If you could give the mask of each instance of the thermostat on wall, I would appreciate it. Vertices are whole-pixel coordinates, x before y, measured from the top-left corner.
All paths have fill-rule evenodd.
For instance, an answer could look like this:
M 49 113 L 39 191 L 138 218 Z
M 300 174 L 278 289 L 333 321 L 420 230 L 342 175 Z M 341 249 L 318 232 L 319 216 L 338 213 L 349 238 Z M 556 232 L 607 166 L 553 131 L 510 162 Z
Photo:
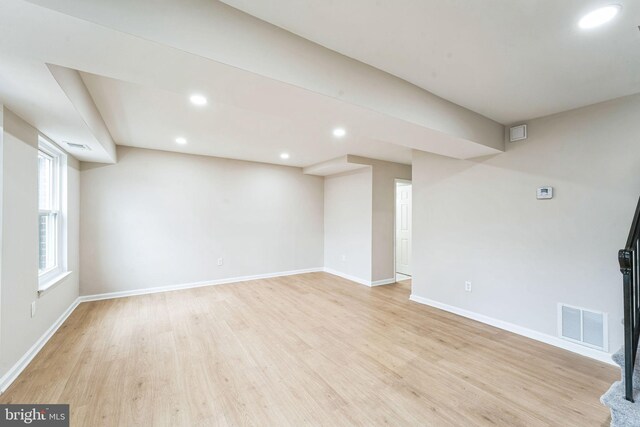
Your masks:
M 553 187 L 541 187 L 537 189 L 537 199 L 552 199 L 553 197 Z

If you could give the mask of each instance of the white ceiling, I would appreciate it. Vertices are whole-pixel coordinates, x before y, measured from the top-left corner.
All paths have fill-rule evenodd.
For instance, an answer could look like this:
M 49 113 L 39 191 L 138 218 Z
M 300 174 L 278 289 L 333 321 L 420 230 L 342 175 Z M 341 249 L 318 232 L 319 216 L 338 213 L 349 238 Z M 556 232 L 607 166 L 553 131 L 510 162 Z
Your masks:
M 402 78 L 428 91 L 504 124 L 530 119 L 622 96 L 640 92 L 640 1 L 636 0 L 400 0 L 304 0 L 223 0 L 225 3 L 331 49 Z M 615 20 L 602 27 L 587 31 L 579 29 L 576 22 L 587 12 L 612 2 L 623 5 L 623 9 Z
M 393 129 L 408 140 L 424 137 L 419 127 L 391 119 L 381 121 L 380 115 L 328 98 L 318 99 L 318 95 L 268 79 L 263 78 L 227 86 L 226 90 L 207 90 L 211 102 L 202 107 L 192 105 L 184 94 L 150 86 L 127 82 L 86 73 L 80 73 L 113 137 L 121 145 L 256 161 L 304 166 L 329 158 L 351 153 L 409 164 L 411 160 L 411 149 L 380 139 L 391 136 L 389 131 Z M 338 139 L 332 137 L 332 129 L 348 122 L 348 136 Z M 185 137 L 188 142 L 183 146 L 175 144 L 176 137 Z M 290 159 L 280 159 L 280 153 L 290 153 Z M 414 136 L 408 130 L 409 126 L 414 132 Z
M 5 81 L 0 82 L 0 100 L 61 145 L 66 141 L 92 146 L 91 152 L 73 152 L 80 160 L 112 162 L 107 141 L 123 145 L 282 164 L 305 166 L 348 154 L 406 163 L 411 162 L 411 149 L 419 149 L 453 157 L 468 158 L 501 152 L 503 142 L 501 125 L 409 85 L 403 81 L 314 44 L 221 3 L 204 0 L 91 0 L 3 0 L 0 4 L 0 61 L 7 69 Z M 209 97 L 210 105 L 200 109 L 188 104 L 188 95 L 198 91 Z M 348 135 L 338 140 L 330 135 L 335 126 L 346 127 Z M 175 144 L 178 136 L 187 137 L 187 145 Z M 290 154 L 290 159 L 279 158 L 284 151 Z M 108 131 L 106 136 L 100 126 L 103 121 Z M 84 91 L 93 99 L 86 102 Z M 51 112 L 60 112 L 60 121 Z M 55 79 L 48 70 L 59 74 Z
M 453 157 L 466 158 L 498 153 L 503 148 L 502 127 L 493 121 L 420 90 L 396 78 L 321 47 L 221 3 L 204 0 L 90 0 L 2 0 L 0 8 L 0 101 L 64 147 L 64 141 L 91 146 L 91 152 L 72 152 L 79 160 L 113 162 L 104 140 L 114 140 L 115 144 L 298 166 L 306 166 L 348 154 L 406 163 L 411 162 L 411 149 L 419 149 Z M 187 102 L 189 94 L 200 91 L 210 99 L 210 105 L 199 110 Z M 330 135 L 335 125 L 347 128 L 347 137 L 337 140 Z M 50 73 L 55 70 L 75 85 L 61 89 L 61 80 Z M 189 142 L 185 146 L 174 143 L 177 136 L 184 136 Z M 110 135 L 99 135 L 102 119 Z M 85 87 L 92 100 L 88 105 L 82 97 Z M 100 121 L 91 115 L 95 102 Z M 281 152 L 289 152 L 290 160 L 280 159 Z M 73 76 L 81 76 L 79 88 Z
M 434 95 L 392 75 L 315 44 L 222 3 L 210 0 L 1 0 L 0 5 L 0 101 L 57 142 L 68 141 L 92 146 L 93 151 L 72 153 L 82 161 L 114 161 L 104 141 L 113 139 L 116 144 L 305 167 L 350 154 L 409 164 L 413 148 L 460 159 L 499 153 L 504 148 L 503 125 Z M 625 6 L 621 18 L 610 26 L 588 33 L 578 33 L 574 24 L 587 2 L 568 0 L 562 2 L 513 0 L 482 9 L 479 1 L 452 2 L 323 1 L 290 2 L 286 0 L 255 2 L 228 0 L 235 5 L 307 36 L 426 87 L 430 90 L 503 122 L 536 116 L 639 91 L 638 54 L 622 56 L 621 51 L 634 52 L 630 43 L 639 41 L 638 30 L 628 31 L 629 18 L 640 2 Z M 196 108 L 187 101 L 192 92 L 203 92 L 211 101 L 205 108 Z M 82 87 L 61 88 L 60 77 L 67 75 Z M 349 131 L 344 139 L 332 138 L 331 130 L 340 125 Z M 546 16 L 554 9 L 560 12 L 540 23 L 531 19 Z M 188 139 L 186 146 L 174 143 L 178 135 Z M 279 157 L 283 151 L 292 155 L 287 161 Z M 108 132 L 99 131 L 103 119 Z M 54 79 L 51 70 L 57 70 L 61 75 Z M 595 59 L 594 45 L 602 54 Z M 90 95 L 79 105 L 83 93 Z M 565 29 L 559 23 L 572 21 Z

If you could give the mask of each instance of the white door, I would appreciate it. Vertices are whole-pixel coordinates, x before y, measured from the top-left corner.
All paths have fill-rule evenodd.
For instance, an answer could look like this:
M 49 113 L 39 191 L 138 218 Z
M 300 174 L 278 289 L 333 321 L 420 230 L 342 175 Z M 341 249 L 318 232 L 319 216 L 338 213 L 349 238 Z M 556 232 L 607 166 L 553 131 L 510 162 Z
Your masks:
M 411 212 L 412 188 L 411 184 L 398 183 L 396 189 L 396 272 L 410 276 L 411 274 L 411 229 L 412 223 Z

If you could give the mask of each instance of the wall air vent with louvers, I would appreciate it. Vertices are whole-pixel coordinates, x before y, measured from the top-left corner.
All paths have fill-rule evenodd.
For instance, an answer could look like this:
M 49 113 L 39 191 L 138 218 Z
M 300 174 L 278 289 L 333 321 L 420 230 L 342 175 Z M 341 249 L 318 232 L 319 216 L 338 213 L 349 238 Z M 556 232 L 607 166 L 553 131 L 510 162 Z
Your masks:
M 528 125 L 524 124 L 522 125 L 514 126 L 510 128 L 509 134 L 510 142 L 514 142 L 527 139 L 527 126 Z
M 589 347 L 604 351 L 608 351 L 608 338 L 607 313 L 593 311 L 560 303 L 558 305 L 558 333 L 561 338 Z

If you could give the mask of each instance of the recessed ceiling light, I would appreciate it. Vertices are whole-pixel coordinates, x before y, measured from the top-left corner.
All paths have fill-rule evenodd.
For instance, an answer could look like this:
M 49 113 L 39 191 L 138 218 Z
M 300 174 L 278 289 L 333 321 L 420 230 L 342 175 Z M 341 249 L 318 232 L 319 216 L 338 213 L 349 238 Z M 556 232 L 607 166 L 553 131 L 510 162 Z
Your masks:
M 175 139 L 176 143 L 183 145 L 187 143 L 187 140 L 183 137 L 179 137 Z
M 621 9 L 621 5 L 613 4 L 595 10 L 587 14 L 581 18 L 578 24 L 580 28 L 585 29 L 589 29 L 597 27 L 602 25 L 614 18 L 618 14 Z
M 194 94 L 190 96 L 190 101 L 195 105 L 202 106 L 207 104 L 207 99 L 205 96 L 198 94 Z
M 281 159 L 285 159 L 285 160 L 290 158 L 290 155 L 287 153 L 281 153 L 280 155 Z
M 343 128 L 335 128 L 333 131 L 333 135 L 336 137 L 340 138 L 345 136 L 346 134 L 346 130 Z

